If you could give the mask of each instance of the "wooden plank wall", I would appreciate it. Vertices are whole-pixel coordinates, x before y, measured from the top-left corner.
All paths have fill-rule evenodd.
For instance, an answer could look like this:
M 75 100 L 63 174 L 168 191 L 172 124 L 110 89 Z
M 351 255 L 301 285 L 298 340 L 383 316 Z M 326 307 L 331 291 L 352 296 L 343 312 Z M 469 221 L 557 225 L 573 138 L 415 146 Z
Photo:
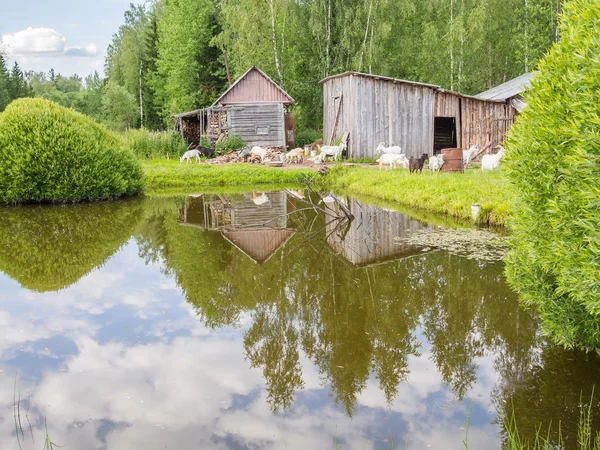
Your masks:
M 280 104 L 252 104 L 234 105 L 228 113 L 229 132 L 242 137 L 250 147 L 255 146 L 285 146 L 284 105 Z M 269 126 L 269 135 L 256 135 L 256 128 Z
M 343 104 L 337 129 L 334 138 L 339 137 L 346 131 L 350 131 L 350 139 L 348 156 L 352 158 L 376 157 L 376 147 L 382 141 L 389 145 L 399 145 L 407 157 L 419 156 L 423 153 L 431 153 L 433 146 L 433 111 L 434 93 L 433 89 L 425 86 L 414 86 L 410 84 L 353 75 L 327 80 L 324 84 L 324 140 L 328 141 L 332 132 L 337 111 L 337 98 L 343 91 Z

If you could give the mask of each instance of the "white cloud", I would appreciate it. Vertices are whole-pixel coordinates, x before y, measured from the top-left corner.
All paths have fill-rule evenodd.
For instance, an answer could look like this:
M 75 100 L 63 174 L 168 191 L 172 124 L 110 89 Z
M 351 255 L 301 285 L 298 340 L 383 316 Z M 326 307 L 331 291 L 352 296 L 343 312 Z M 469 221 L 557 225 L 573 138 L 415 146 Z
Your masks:
M 44 57 L 54 57 L 58 56 L 77 57 L 87 57 L 96 56 L 98 52 L 96 45 L 92 43 L 85 46 L 67 46 L 67 39 L 63 34 L 52 28 L 40 27 L 29 27 L 25 29 L 11 34 L 6 34 L 2 36 L 2 45 L 11 56 Z

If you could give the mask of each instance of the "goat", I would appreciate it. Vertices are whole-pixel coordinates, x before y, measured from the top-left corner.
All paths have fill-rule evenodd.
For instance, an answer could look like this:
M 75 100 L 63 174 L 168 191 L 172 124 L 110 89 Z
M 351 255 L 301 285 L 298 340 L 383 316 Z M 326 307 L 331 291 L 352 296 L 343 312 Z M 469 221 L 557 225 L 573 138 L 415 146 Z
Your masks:
M 421 157 L 418 158 L 411 156 L 409 160 L 409 169 L 410 173 L 412 173 L 418 171 L 421 173 L 424 165 L 425 160 L 428 159 L 428 154 L 424 153 Z
M 285 162 L 289 162 L 290 163 L 295 161 L 296 162 L 302 162 L 303 160 L 304 150 L 300 148 L 295 148 L 297 149 L 290 150 L 285 156 Z
M 498 153 L 491 155 L 483 155 L 481 166 L 482 170 L 493 170 L 498 168 L 501 160 L 504 155 L 505 151 L 504 146 L 499 146 L 499 150 Z
M 400 154 L 401 155 L 393 154 L 384 154 L 380 156 L 380 158 L 376 161 L 379 165 L 380 170 L 384 164 L 386 165 L 390 164 L 389 165 L 391 169 L 394 164 L 398 163 L 398 165 L 403 164 L 406 159 L 404 155 Z
M 239 158 L 243 158 L 244 161 L 247 161 L 248 156 L 250 155 L 251 149 L 249 148 L 244 148 L 238 152 L 238 156 Z
M 346 143 L 342 143 L 337 146 L 324 146 L 320 147 L 320 153 L 321 161 L 325 161 L 326 157 L 333 157 L 335 161 L 341 156 L 344 150 L 346 150 Z
M 444 163 L 443 156 L 443 155 L 439 154 L 441 155 L 435 155 L 430 158 L 429 159 L 429 167 L 430 171 L 435 172 L 439 172 Z
M 376 154 L 380 155 L 387 154 L 394 154 L 398 155 L 401 154 L 401 147 L 397 146 L 393 146 L 387 147 L 385 143 L 381 142 L 378 146 L 376 150 Z
M 400 168 L 409 169 L 409 160 L 404 156 L 406 155 L 399 155 L 403 158 L 398 158 L 395 162 L 394 160 L 393 166 L 396 167 Z
M 463 150 L 463 164 L 465 169 L 467 169 L 470 161 L 479 151 L 480 150 L 478 146 L 474 145 L 467 150 Z
M 265 158 L 267 155 L 267 150 L 262 148 L 258 146 L 254 146 L 250 151 L 251 156 L 260 158 L 261 162 L 262 163 L 263 163 Z
M 200 163 L 200 159 L 201 153 L 197 150 L 189 150 L 182 155 L 180 159 L 180 164 L 184 160 L 188 161 L 185 163 L 189 163 L 192 158 L 196 158 L 198 163 Z

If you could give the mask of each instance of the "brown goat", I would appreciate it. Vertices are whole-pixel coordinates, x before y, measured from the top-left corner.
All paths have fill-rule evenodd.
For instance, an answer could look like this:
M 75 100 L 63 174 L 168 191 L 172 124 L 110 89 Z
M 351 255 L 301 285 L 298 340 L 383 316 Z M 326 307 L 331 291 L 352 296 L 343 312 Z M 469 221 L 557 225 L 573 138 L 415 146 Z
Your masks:
M 417 158 L 413 156 L 412 155 L 409 159 L 409 169 L 410 173 L 412 173 L 418 171 L 421 173 L 424 165 L 425 160 L 428 159 L 428 154 L 424 153 L 421 157 Z

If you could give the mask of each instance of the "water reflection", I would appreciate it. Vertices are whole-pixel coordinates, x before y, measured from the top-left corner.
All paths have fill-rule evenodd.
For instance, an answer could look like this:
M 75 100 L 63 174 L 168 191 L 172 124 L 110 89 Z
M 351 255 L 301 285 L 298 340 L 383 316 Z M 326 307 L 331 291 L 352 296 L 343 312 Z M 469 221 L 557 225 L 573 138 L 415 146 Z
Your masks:
M 54 442 L 72 448 L 284 448 L 330 447 L 336 433 L 343 448 L 388 447 L 385 438 L 409 435 L 410 448 L 462 448 L 463 431 L 459 430 L 472 404 L 471 439 L 483 448 L 498 447 L 500 426 L 495 413 L 515 408 L 520 429 L 532 437 L 538 420 L 563 420 L 563 434 L 571 444 L 576 439 L 575 422 L 580 391 L 588 392 L 600 369 L 599 357 L 559 350 L 540 339 L 536 318 L 521 308 L 503 280 L 502 264 L 467 259 L 448 253 L 393 243 L 405 231 L 433 228 L 395 212 L 376 208 L 351 199 L 343 199 L 357 219 L 341 227 L 285 191 L 244 195 L 202 195 L 184 198 L 149 199 L 128 204 L 85 205 L 92 214 L 51 207 L 13 210 L 10 220 L 0 219 L 3 227 L 18 237 L 19 231 L 43 246 L 47 261 L 60 261 L 63 255 L 86 263 L 72 267 L 64 264 L 45 271 L 42 259 L 19 254 L 32 246 L 14 247 L 2 242 L 3 261 L 28 257 L 27 263 L 1 266 L 2 271 L 25 287 L 39 291 L 71 285 L 59 293 L 37 293 L 22 289 L 13 281 L 0 276 L 0 324 L 4 328 L 0 351 L 0 407 L 11 412 L 16 371 L 24 409 L 29 398 L 33 431 L 40 433 L 46 415 Z M 15 448 L 16 435 L 12 418 L 3 413 L 0 422 L 0 449 Z M 47 273 L 44 289 L 33 287 L 44 278 L 37 273 Z M 27 439 L 23 448 L 38 448 Z M 74 220 L 84 225 L 77 232 Z

